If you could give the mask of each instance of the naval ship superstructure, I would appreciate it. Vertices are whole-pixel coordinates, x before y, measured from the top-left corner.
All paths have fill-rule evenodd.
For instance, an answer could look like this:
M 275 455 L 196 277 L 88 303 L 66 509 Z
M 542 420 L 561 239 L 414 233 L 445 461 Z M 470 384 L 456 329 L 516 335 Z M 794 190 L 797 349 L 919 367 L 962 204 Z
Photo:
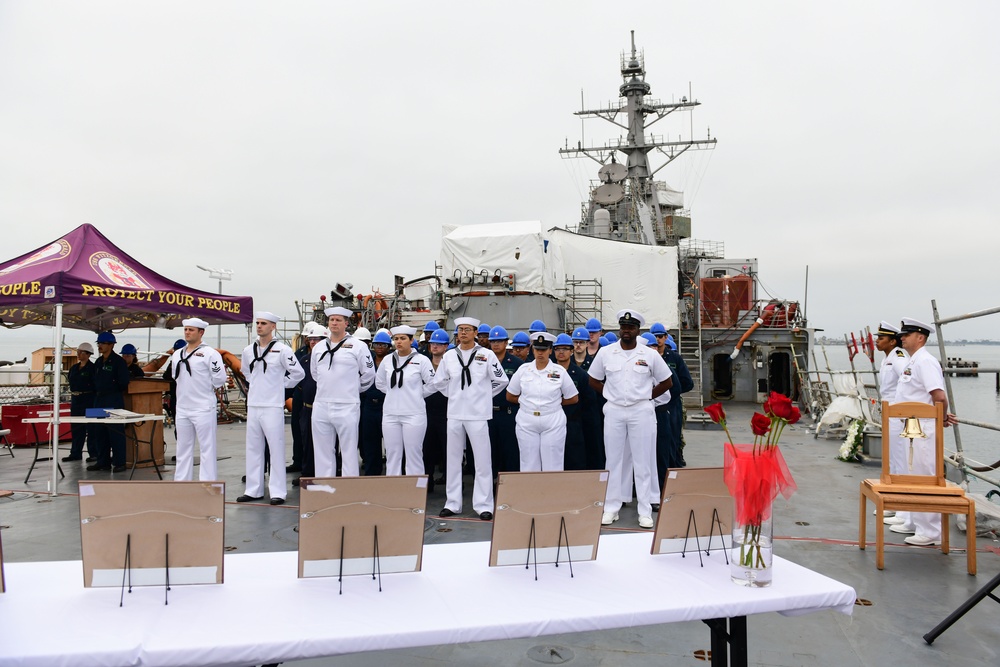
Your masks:
M 719 399 L 761 403 L 772 390 L 808 403 L 806 371 L 813 336 L 796 301 L 759 298 L 757 259 L 726 257 L 723 243 L 693 239 L 691 214 L 684 206 L 684 193 L 655 178 L 660 171 L 689 151 L 714 149 L 717 140 L 710 136 L 672 140 L 647 132 L 655 123 L 689 113 L 701 103 L 686 96 L 665 103 L 651 97 L 643 53 L 636 49 L 633 31 L 631 49 L 621 54 L 620 69 L 622 81 L 617 102 L 576 112 L 576 116 L 602 119 L 623 130 L 618 138 L 600 145 L 567 144 L 558 151 L 563 158 L 590 158 L 598 167 L 578 224 L 556 227 L 530 221 L 444 226 L 440 256 L 433 274 L 408 281 L 397 275 L 392 294 L 353 294 L 350 285 L 338 285 L 322 303 L 297 302 L 301 320 L 322 320 L 322 307 L 341 304 L 356 311 L 357 325 L 371 329 L 403 323 L 421 327 L 431 319 L 452 330 L 455 317 L 472 316 L 512 332 L 527 329 L 530 322 L 541 318 L 551 330 L 569 331 L 596 317 L 607 330 L 616 330 L 615 312 L 630 307 L 665 325 L 673 335 L 695 381 L 695 390 L 685 395 L 685 402 L 693 408 Z

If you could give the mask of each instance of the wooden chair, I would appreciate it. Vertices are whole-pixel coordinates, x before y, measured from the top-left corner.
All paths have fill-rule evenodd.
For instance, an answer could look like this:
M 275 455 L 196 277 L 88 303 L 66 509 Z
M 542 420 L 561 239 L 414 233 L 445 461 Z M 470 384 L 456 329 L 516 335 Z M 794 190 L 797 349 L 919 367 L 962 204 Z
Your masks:
M 962 488 L 946 481 L 944 471 L 944 409 L 941 403 L 930 405 L 915 402 L 892 404 L 882 402 L 883 457 L 880 479 L 864 479 L 860 485 L 859 547 L 863 551 L 866 547 L 867 500 L 875 504 L 877 521 L 876 534 L 876 565 L 879 570 L 884 569 L 884 529 L 881 521 L 884 511 L 942 513 L 941 549 L 944 554 L 949 553 L 949 514 L 966 514 L 967 566 L 970 575 L 976 575 L 976 530 L 974 501 L 966 496 Z M 936 471 L 934 475 L 891 474 L 889 468 L 890 450 L 891 446 L 889 424 L 891 418 L 904 419 L 911 417 L 935 420 Z

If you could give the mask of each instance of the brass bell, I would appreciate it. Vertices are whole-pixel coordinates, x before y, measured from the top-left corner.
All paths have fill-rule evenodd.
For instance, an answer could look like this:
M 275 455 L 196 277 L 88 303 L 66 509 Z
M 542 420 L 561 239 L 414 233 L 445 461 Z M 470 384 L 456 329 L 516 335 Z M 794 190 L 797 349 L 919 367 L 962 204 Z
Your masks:
M 900 436 L 912 440 L 916 438 L 923 439 L 927 438 L 926 434 L 923 432 L 918 418 L 914 417 L 909 417 L 905 419 L 904 426 Z

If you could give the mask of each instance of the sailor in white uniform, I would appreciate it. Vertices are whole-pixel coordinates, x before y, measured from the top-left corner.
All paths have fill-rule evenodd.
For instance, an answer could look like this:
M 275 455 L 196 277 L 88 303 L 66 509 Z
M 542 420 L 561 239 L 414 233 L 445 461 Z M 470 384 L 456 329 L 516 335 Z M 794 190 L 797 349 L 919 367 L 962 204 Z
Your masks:
M 624 501 L 623 478 L 624 453 L 627 449 L 632 455 L 640 528 L 653 528 L 652 505 L 659 503 L 659 487 L 656 474 L 655 455 L 656 422 L 652 399 L 662 395 L 672 385 L 670 368 L 656 350 L 637 343 L 639 331 L 645 320 L 641 314 L 625 308 L 616 314 L 620 327 L 619 340 L 600 349 L 588 370 L 591 386 L 606 398 L 604 431 L 607 466 L 610 473 L 602 524 L 609 525 L 618 520 L 618 513 Z
M 214 481 L 219 479 L 217 465 L 217 414 L 218 398 L 215 391 L 224 386 L 227 378 L 222 358 L 218 351 L 202 342 L 208 323 L 200 318 L 190 318 L 182 321 L 184 339 L 187 345 L 173 352 L 170 362 L 176 384 L 176 404 L 175 419 L 177 438 L 175 481 L 191 481 L 193 477 L 194 446 L 196 438 L 199 444 L 200 460 L 199 481 Z
M 945 391 L 943 372 L 939 361 L 926 350 L 925 345 L 931 329 L 930 325 L 911 318 L 902 318 L 900 335 L 903 347 L 910 357 L 901 374 L 896 388 L 894 403 L 917 402 L 929 404 L 943 403 L 945 412 L 944 427 L 954 422 L 955 416 L 947 413 L 948 401 Z M 906 460 L 902 474 L 923 475 L 936 475 L 936 424 L 934 419 L 920 419 L 920 426 L 927 439 L 913 439 L 913 463 L 909 466 L 909 439 L 906 440 L 907 449 Z M 904 539 L 907 544 L 924 546 L 941 544 L 941 514 L 911 512 L 910 522 L 891 525 L 890 530 L 901 534 L 915 533 Z
M 507 388 L 507 400 L 520 406 L 515 419 L 515 428 L 520 456 L 520 471 L 563 471 L 566 437 L 566 416 L 561 406 L 578 403 L 579 393 L 568 371 L 552 361 L 550 357 L 555 336 L 544 331 L 531 335 L 534 359 L 518 367 Z
M 287 493 L 286 476 L 284 472 L 285 450 L 285 428 L 284 419 L 285 389 L 294 388 L 306 375 L 288 346 L 273 337 L 279 317 L 271 312 L 259 311 L 256 315 L 256 329 L 258 340 L 245 348 L 242 354 L 241 371 L 249 383 L 247 400 L 246 455 L 246 487 L 244 495 L 237 498 L 237 502 L 247 502 L 262 499 L 264 491 L 265 439 L 270 451 L 272 466 L 268 487 L 271 505 L 284 504 Z
M 427 423 L 425 398 L 436 391 L 433 386 L 434 371 L 430 360 L 416 351 L 412 346 L 416 329 L 408 326 L 397 326 L 390 330 L 395 351 L 381 362 L 376 372 L 375 387 L 386 395 L 383 405 L 382 431 L 386 455 L 387 475 L 403 475 L 403 458 L 405 453 L 405 475 L 424 475 L 423 444 Z
M 899 379 L 909 360 L 909 354 L 902 349 L 899 337 L 900 329 L 883 320 L 880 324 L 876 334 L 875 347 L 885 354 L 878 373 L 879 385 L 879 394 L 882 400 L 891 403 L 895 402 L 895 394 Z M 890 474 L 907 474 L 908 462 L 908 441 L 899 437 L 905 420 L 894 419 L 889 421 L 889 432 L 884 439 L 889 448 L 890 466 Z M 883 520 L 886 525 L 909 524 L 909 512 L 896 512 L 886 511 Z
M 342 476 L 360 476 L 358 437 L 361 405 L 360 394 L 373 385 L 375 377 L 375 368 L 368 346 L 347 333 L 347 325 L 352 313 L 347 308 L 333 307 L 324 311 L 328 318 L 329 338 L 314 347 L 311 354 L 311 372 L 316 384 L 316 396 L 313 406 L 312 424 L 313 432 L 315 471 L 317 477 L 336 477 L 336 448 L 338 440 L 342 458 Z
M 434 387 L 448 397 L 446 505 L 439 515 L 446 518 L 462 512 L 462 467 L 466 436 L 471 444 L 475 465 L 475 477 L 473 493 L 473 507 L 482 521 L 492 520 L 494 510 L 491 452 L 488 424 L 493 412 L 492 398 L 504 390 L 508 383 L 508 377 L 493 352 L 476 344 L 475 337 L 480 322 L 473 317 L 456 318 L 458 346 L 445 353 L 435 376 Z

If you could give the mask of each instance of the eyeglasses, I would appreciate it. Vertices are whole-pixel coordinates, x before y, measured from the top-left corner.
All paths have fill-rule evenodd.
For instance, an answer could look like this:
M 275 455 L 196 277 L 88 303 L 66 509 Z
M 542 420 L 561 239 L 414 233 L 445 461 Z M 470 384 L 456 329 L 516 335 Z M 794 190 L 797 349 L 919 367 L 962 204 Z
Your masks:
M 667 334 L 655 334 L 653 335 L 657 338 L 666 338 Z

